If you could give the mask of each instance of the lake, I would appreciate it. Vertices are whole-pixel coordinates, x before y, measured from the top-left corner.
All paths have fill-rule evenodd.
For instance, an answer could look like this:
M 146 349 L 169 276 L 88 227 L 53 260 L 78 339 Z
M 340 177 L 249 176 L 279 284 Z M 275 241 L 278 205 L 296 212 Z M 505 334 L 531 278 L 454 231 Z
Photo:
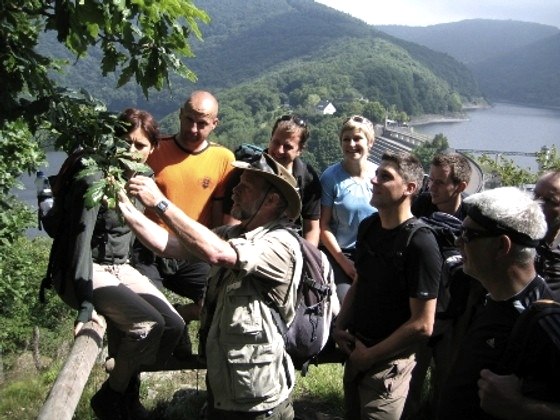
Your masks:
M 560 148 L 560 110 L 553 110 L 498 103 L 491 108 L 468 111 L 468 121 L 439 123 L 422 125 L 414 127 L 416 131 L 434 136 L 440 133 L 444 134 L 447 138 L 451 147 L 460 149 L 493 150 L 536 153 L 543 146 L 549 147 L 553 145 Z M 26 189 L 17 191 L 15 195 L 35 208 L 37 204 L 34 183 L 35 175 L 21 177 Z M 52 175 L 57 173 L 66 155 L 61 152 L 48 152 L 49 167 L 40 168 L 48 175 Z M 511 159 L 523 168 L 535 171 L 537 167 L 535 157 L 509 156 L 504 156 Z M 32 228 L 28 233 L 32 236 L 44 233 Z
M 536 108 L 507 104 L 497 103 L 491 108 L 468 111 L 468 121 L 460 122 L 440 123 L 421 125 L 414 127 L 415 131 L 426 134 L 435 135 L 441 133 L 446 136 L 451 147 L 459 149 L 490 150 L 537 153 L 544 146 L 550 147 L 555 144 L 558 149 L 560 145 L 560 110 Z M 512 156 L 504 155 L 504 157 L 512 160 L 520 167 L 536 171 L 537 165 L 534 157 Z

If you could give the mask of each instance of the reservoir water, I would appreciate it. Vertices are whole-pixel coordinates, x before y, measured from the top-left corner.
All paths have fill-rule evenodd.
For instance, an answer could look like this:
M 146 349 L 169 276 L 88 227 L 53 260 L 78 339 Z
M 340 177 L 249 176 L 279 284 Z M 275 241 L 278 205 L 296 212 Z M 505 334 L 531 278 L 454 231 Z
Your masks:
M 560 146 L 560 110 L 545 109 L 498 103 L 491 108 L 468 111 L 468 121 L 460 122 L 439 123 L 416 126 L 414 131 L 435 136 L 440 133 L 447 137 L 451 147 L 459 149 L 492 150 L 535 153 L 539 151 L 544 146 L 550 147 L 555 144 L 558 150 Z M 504 155 L 504 157 L 512 160 L 521 167 L 533 171 L 537 171 L 537 165 L 534 157 L 514 156 Z
M 468 111 L 468 121 L 427 124 L 414 127 L 415 131 L 435 136 L 440 133 L 444 134 L 447 138 L 451 147 L 459 149 L 492 150 L 535 153 L 539 151 L 543 146 L 560 148 L 560 110 L 553 110 L 498 103 L 491 108 Z M 16 195 L 31 206 L 36 207 L 36 194 L 34 183 L 35 176 L 24 175 L 21 179 L 26 189 L 16 191 Z M 65 158 L 65 154 L 61 152 L 49 152 L 47 155 L 49 166 L 41 168 L 48 175 L 56 174 Z M 503 155 L 515 162 L 520 167 L 536 171 L 537 167 L 535 157 L 511 156 Z M 45 234 L 35 229 L 30 229 L 29 235 Z

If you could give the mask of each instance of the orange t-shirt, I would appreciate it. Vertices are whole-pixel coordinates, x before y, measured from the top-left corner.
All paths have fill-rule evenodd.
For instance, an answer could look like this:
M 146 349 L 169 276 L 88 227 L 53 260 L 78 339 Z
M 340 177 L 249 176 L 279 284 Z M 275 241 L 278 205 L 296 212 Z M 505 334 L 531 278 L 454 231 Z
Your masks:
M 223 199 L 227 177 L 233 168 L 231 164 L 235 159 L 233 154 L 229 149 L 211 142 L 206 149 L 196 153 L 187 153 L 177 145 L 173 137 L 160 138 L 159 146 L 149 157 L 147 163 L 153 169 L 157 185 L 169 200 L 185 212 L 188 216 L 206 226 L 210 227 L 212 220 L 212 201 Z M 153 210 L 147 209 L 146 215 L 161 226 L 166 227 Z

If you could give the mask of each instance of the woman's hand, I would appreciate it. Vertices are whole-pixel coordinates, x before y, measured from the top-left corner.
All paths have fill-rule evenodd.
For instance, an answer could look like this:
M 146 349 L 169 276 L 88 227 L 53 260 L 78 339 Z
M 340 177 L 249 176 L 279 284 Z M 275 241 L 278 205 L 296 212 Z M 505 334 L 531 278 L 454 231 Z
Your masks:
M 354 263 L 352 260 L 345 256 L 341 256 L 343 257 L 338 262 L 340 266 L 349 278 L 350 278 L 353 282 L 356 277 L 357 274 Z
M 93 310 L 91 315 L 91 319 L 90 320 L 96 323 L 101 326 L 105 326 L 105 323 L 103 318 L 97 314 L 95 310 Z M 77 321 L 74 326 L 74 337 L 77 337 L 79 333 L 82 329 L 85 323 L 81 321 Z

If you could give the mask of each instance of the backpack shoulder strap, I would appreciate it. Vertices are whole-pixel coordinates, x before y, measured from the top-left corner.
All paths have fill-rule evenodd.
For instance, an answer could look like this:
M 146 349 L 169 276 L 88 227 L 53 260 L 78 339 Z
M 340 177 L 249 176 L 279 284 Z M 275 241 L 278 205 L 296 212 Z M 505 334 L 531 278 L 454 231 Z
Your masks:
M 515 323 L 507 342 L 506 349 L 500 360 L 499 370 L 504 373 L 514 373 L 521 377 L 531 374 L 536 374 L 539 367 L 541 367 L 543 362 L 542 358 L 547 356 L 547 349 L 557 355 L 560 350 L 560 303 L 550 299 L 542 299 L 534 302 L 523 311 Z
M 425 228 L 431 230 L 430 226 L 420 220 L 414 218 L 405 223 L 405 224 L 398 233 L 394 246 L 395 263 L 399 271 L 404 270 L 404 256 L 405 252 L 409 245 L 415 233 L 420 229 Z

